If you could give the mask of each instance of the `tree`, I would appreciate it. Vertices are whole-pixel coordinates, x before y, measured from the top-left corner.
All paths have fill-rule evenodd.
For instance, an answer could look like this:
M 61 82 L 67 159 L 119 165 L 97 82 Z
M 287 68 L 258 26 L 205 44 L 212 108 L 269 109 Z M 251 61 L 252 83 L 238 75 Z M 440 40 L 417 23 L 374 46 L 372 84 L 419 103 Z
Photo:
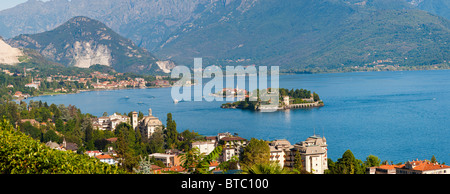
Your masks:
M 347 150 L 343 155 L 341 159 L 340 157 L 336 163 L 334 163 L 334 169 L 330 169 L 330 172 L 334 174 L 364 174 L 365 172 L 365 167 L 364 163 L 360 160 L 355 158 L 353 154 L 350 150 Z
M 55 132 L 54 130 L 49 130 L 44 134 L 43 138 L 44 142 L 48 142 L 50 141 L 54 142 L 58 142 L 60 138 L 59 137 Z
M 244 167 L 250 167 L 254 164 L 258 164 L 269 163 L 270 159 L 270 149 L 268 144 L 264 140 L 260 140 L 253 138 L 252 138 L 248 144 L 244 149 L 242 154 L 241 155 L 241 165 Z
M 115 134 L 116 134 L 118 138 L 116 143 L 117 149 L 117 154 L 123 159 L 122 163 L 122 167 L 130 172 L 132 171 L 134 167 L 138 164 L 138 155 L 142 152 L 141 147 L 142 149 L 142 145 L 140 141 L 139 134 L 138 135 L 136 134 L 140 132 L 135 132 L 131 125 L 130 125 L 126 123 L 120 123 L 116 128 Z
M 182 167 L 188 170 L 188 172 L 195 174 L 211 174 L 212 170 L 209 170 L 210 163 L 217 159 L 221 155 L 223 148 L 224 147 L 219 145 L 209 154 L 205 156 L 205 154 L 200 152 L 199 148 L 195 147 L 181 155 L 181 157 Z
M 249 168 L 244 168 L 243 172 L 241 173 L 246 174 L 290 174 L 290 172 L 282 167 L 276 163 L 270 162 L 272 163 L 258 163 L 253 165 Z
M 116 144 L 117 148 L 116 151 L 118 155 L 121 160 L 121 167 L 126 170 L 130 172 L 132 172 L 133 168 L 137 165 L 137 158 L 135 157 L 135 153 L 128 143 L 126 135 L 125 135 L 123 130 L 121 130 L 120 129 L 118 138 Z
M 146 150 L 150 153 L 160 153 L 164 152 L 164 136 L 161 130 L 162 129 L 158 129 L 150 136 L 148 146 L 148 150 Z
M 84 138 L 86 147 L 87 150 L 91 150 L 95 149 L 93 134 L 93 129 L 91 124 L 89 122 L 85 129 L 85 140 Z
M 198 134 L 199 133 L 192 131 L 186 130 L 184 131 L 178 135 L 179 139 L 181 139 L 181 140 L 178 144 L 178 149 L 186 151 L 190 149 L 191 149 L 190 146 L 192 142 L 203 138 L 204 137 Z
M 153 174 L 152 171 L 152 167 L 153 163 L 151 161 L 149 157 L 142 158 L 140 155 L 140 158 L 139 163 L 137 167 L 138 168 L 133 168 L 133 171 L 138 174 Z
M 298 174 L 305 174 L 307 173 L 306 170 L 303 170 L 303 164 L 300 152 L 299 151 L 298 149 L 295 154 L 294 161 L 293 169 L 292 170 Z
M 117 168 L 117 166 L 104 163 L 95 158 L 92 158 L 86 155 L 52 149 L 40 142 L 33 139 L 19 131 L 15 130 L 9 121 L 4 120 L 0 122 L 0 138 L 0 158 L 0 174 L 110 174 L 125 173 L 124 171 Z
M 21 131 L 25 134 L 30 136 L 35 139 L 40 139 L 41 135 L 41 131 L 37 128 L 32 125 L 28 120 L 27 122 L 21 123 L 19 124 L 20 128 Z
M 64 123 L 62 119 L 58 118 L 55 122 L 55 125 L 56 131 L 61 132 L 65 131 L 64 130 Z
M 178 133 L 176 127 L 176 123 L 173 119 L 172 121 L 172 115 L 173 114 L 169 113 L 167 115 L 166 135 L 166 143 L 169 148 L 176 148 L 176 147 L 178 143 Z
M 313 98 L 315 102 L 319 101 L 320 99 L 319 95 L 317 93 L 313 92 Z
M 138 116 L 138 120 L 142 120 L 144 116 L 144 114 L 140 111 L 139 110 Z
M 380 166 L 381 162 L 381 160 L 377 157 L 373 155 L 369 155 L 366 159 L 367 160 L 363 163 L 368 167 L 373 167 Z
M 437 161 L 435 156 L 433 155 L 430 162 L 432 163 L 436 163 Z

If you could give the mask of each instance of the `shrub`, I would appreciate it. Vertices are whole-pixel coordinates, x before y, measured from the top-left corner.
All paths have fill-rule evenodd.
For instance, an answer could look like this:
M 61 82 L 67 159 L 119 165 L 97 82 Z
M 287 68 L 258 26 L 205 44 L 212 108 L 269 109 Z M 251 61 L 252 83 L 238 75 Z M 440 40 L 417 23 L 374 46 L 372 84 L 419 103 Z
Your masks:
M 3 119 L 0 123 L 0 173 L 5 174 L 111 174 L 126 173 L 115 165 L 111 165 L 101 162 L 97 158 L 92 158 L 86 155 L 80 155 L 72 152 L 55 150 L 50 148 L 26 135 L 18 130 L 15 130 L 8 120 Z

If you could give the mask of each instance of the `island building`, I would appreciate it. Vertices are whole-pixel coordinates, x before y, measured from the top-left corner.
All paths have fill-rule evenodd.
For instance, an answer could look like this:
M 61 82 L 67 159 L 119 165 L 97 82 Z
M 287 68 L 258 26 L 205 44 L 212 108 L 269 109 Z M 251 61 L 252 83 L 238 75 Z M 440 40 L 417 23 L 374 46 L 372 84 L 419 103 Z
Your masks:
M 289 106 L 290 104 L 290 97 L 288 96 L 284 96 L 283 98 L 283 102 L 285 106 Z

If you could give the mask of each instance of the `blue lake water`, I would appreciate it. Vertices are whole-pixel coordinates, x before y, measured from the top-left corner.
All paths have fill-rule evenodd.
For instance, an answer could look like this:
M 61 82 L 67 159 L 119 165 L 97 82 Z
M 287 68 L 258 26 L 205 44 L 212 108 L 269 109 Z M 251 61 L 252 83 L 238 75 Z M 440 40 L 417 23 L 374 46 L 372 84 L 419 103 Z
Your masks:
M 215 135 L 220 132 L 238 133 L 240 137 L 249 138 L 253 137 L 266 140 L 283 139 L 289 140 L 292 144 L 301 141 L 314 134 L 323 135 L 327 139 L 328 147 L 328 157 L 336 161 L 348 148 L 354 153 L 355 157 L 364 161 L 369 154 L 377 156 L 382 160 L 401 162 L 416 159 L 430 159 L 434 154 L 438 161 L 450 163 L 450 75 L 450 71 L 446 70 L 431 71 L 375 72 L 340 73 L 332 74 L 286 75 L 280 76 L 280 87 L 287 88 L 304 88 L 318 93 L 326 105 L 320 108 L 302 109 L 265 113 L 231 109 L 221 109 L 220 105 L 225 102 L 214 101 L 210 102 L 181 102 L 174 105 L 171 95 L 171 88 L 149 89 L 138 89 L 84 92 L 77 94 L 35 97 L 27 100 L 40 100 L 57 104 L 76 105 L 82 112 L 100 116 L 105 112 L 111 114 L 115 112 L 126 113 L 133 111 L 141 111 L 148 115 L 148 108 L 152 108 L 154 116 L 158 117 L 165 123 L 167 113 L 172 113 L 179 132 L 187 129 L 196 131 L 203 135 Z

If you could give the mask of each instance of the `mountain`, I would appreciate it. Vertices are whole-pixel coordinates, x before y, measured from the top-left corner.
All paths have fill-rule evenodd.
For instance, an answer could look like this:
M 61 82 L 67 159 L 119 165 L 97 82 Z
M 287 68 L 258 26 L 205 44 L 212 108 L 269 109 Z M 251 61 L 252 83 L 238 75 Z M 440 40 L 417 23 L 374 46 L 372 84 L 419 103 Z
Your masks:
M 55 0 L 43 2 L 38 0 L 30 0 L 11 9 L 0 11 L 0 35 L 9 38 L 22 34 L 30 34 L 39 33 L 53 29 L 75 16 L 82 15 L 100 21 L 121 35 L 135 42 L 137 46 L 145 48 L 161 59 L 169 59 L 181 65 L 191 65 L 194 57 L 203 57 L 206 64 L 233 65 L 279 65 L 285 69 L 322 68 L 336 68 L 372 64 L 376 61 L 387 61 L 391 64 L 408 65 L 432 65 L 448 61 L 449 19 L 449 0 L 284 0 L 280 1 L 270 0 L 187 0 L 183 1 L 139 0 Z M 163 69 L 165 63 L 159 63 Z
M 39 51 L 45 57 L 55 62 L 63 64 L 66 66 L 73 66 L 83 68 L 87 68 L 96 64 L 113 67 L 117 72 L 128 72 L 151 73 L 160 70 L 156 63 L 158 59 L 144 49 L 137 46 L 131 41 L 119 35 L 102 23 L 96 20 L 80 16 L 71 19 L 53 30 L 36 34 L 23 34 L 8 40 L 8 43 L 14 47 L 32 49 Z
M 51 30 L 62 24 L 73 17 L 80 16 L 85 16 L 99 21 L 105 24 L 119 34 L 130 39 L 139 46 L 147 49 L 150 51 L 181 25 L 198 17 L 211 3 L 218 0 L 185 0 L 181 1 L 165 0 L 73 0 L 54 0 L 45 2 L 37 0 L 28 0 L 28 1 L 10 9 L 0 11 L 0 35 L 6 38 L 10 38 L 22 34 L 33 34 Z
M 389 64 L 405 66 L 440 64 L 450 60 L 450 21 L 420 10 L 413 9 L 407 2 L 395 0 L 369 0 L 365 1 L 345 0 L 285 0 L 281 1 L 261 0 L 243 0 L 241 1 L 231 1 L 225 5 L 216 2 L 216 6 L 196 20 L 181 27 L 175 32 L 152 53 L 162 58 L 167 58 L 184 65 L 193 64 L 193 57 L 203 57 L 203 64 L 236 65 L 277 65 L 285 69 L 292 69 L 323 68 L 328 69 L 375 64 L 379 61 L 383 61 Z
M 446 0 L 408 0 L 409 3 L 419 9 L 438 15 L 450 20 L 450 1 Z

